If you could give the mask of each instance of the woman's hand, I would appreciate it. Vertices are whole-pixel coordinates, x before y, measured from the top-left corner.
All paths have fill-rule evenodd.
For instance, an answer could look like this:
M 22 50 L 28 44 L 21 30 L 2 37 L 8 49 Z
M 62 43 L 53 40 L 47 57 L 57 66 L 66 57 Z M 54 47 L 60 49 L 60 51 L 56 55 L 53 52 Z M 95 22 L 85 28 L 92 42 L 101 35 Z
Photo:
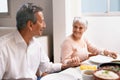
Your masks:
M 105 56 L 109 56 L 115 59 L 117 58 L 117 54 L 119 54 L 111 51 L 105 50 L 104 49 L 104 54 Z

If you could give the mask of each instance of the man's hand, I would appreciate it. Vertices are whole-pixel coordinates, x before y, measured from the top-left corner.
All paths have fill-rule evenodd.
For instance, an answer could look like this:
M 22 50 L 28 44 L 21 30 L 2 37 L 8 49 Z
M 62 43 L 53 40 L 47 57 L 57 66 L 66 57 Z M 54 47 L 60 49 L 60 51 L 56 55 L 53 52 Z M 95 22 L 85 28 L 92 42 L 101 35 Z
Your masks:
M 46 72 L 42 73 L 41 77 L 48 75 L 48 74 L 49 73 Z

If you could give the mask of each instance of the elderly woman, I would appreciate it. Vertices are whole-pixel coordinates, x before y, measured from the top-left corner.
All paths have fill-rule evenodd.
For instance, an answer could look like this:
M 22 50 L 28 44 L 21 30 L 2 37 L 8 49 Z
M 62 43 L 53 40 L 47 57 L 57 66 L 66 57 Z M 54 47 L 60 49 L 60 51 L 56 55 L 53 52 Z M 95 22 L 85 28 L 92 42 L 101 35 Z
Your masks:
M 84 33 L 87 29 L 88 22 L 84 19 L 81 17 L 75 17 L 73 21 L 73 30 L 72 34 L 65 39 L 61 47 L 61 62 L 63 63 L 67 63 L 68 65 L 68 63 L 74 66 L 79 66 L 81 62 L 87 59 L 91 56 L 94 56 L 100 54 L 108 56 L 115 58 L 117 57 L 117 53 L 106 50 L 101 50 L 95 47 L 88 42 L 89 41 L 85 39 L 83 35 Z

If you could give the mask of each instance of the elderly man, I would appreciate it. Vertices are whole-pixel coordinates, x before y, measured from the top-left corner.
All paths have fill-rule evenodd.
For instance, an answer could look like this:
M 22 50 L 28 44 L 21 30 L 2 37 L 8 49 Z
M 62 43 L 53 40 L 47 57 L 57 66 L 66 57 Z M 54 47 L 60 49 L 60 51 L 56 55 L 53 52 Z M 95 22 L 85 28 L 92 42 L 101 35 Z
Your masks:
M 0 40 L 1 40 L 0 47 L 0 79 L 11 80 L 18 79 L 25 80 L 23 79 L 33 80 L 37 80 L 36 73 L 40 71 L 50 73 L 62 70 L 67 68 L 70 67 L 70 66 L 66 64 L 56 63 L 49 62 L 48 56 L 45 54 L 43 49 L 39 42 L 38 42 L 34 36 L 38 36 L 42 35 L 43 31 L 46 27 L 45 20 L 44 22 L 44 17 L 42 12 L 42 8 L 35 5 L 31 3 L 26 3 L 28 4 L 24 4 L 18 11 L 16 16 L 17 26 L 17 30 L 14 32 L 10 34 L 3 36 Z

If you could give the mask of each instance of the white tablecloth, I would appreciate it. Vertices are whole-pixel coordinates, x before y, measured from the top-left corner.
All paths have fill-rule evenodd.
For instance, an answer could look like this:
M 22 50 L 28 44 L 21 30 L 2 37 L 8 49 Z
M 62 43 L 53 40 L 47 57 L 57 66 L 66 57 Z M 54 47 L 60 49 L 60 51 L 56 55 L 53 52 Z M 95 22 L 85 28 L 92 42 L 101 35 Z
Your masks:
M 82 80 L 81 72 L 80 67 L 77 67 L 73 68 L 69 68 L 65 70 L 58 73 L 55 73 L 47 75 L 44 77 L 40 79 L 43 80 Z M 94 63 L 92 63 L 88 60 L 83 63 L 89 64 L 93 64 Z M 94 65 L 95 65 L 96 64 L 94 64 Z
M 75 67 L 77 68 L 69 68 L 65 70 L 58 73 L 55 73 L 47 75 L 44 77 L 40 79 L 43 80 L 82 80 L 81 72 L 80 67 Z M 94 63 L 89 60 L 87 60 L 82 63 L 88 64 L 97 65 L 99 64 Z M 116 59 L 119 60 L 120 60 L 120 56 Z
M 80 67 L 75 67 L 77 68 L 69 68 L 65 70 L 58 73 L 56 73 L 50 74 L 40 79 L 43 80 L 82 80 L 81 77 L 81 72 L 79 68 Z

